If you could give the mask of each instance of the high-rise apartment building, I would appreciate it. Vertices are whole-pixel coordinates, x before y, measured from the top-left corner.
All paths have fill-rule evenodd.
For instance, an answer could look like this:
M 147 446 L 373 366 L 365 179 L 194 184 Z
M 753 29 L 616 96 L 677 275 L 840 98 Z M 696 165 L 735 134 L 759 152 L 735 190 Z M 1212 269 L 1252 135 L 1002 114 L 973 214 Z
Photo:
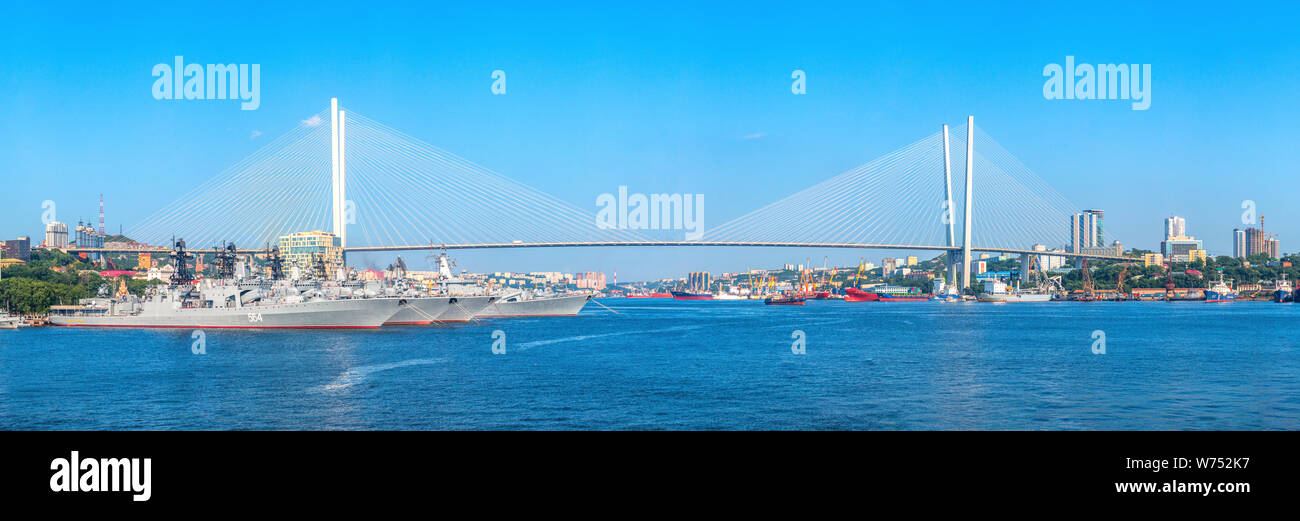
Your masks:
M 1089 209 L 1071 216 L 1070 243 L 1072 253 L 1080 253 L 1085 248 L 1091 248 L 1104 246 L 1104 211 L 1095 209 Z
M 1165 220 L 1165 233 L 1164 238 L 1167 239 L 1178 237 L 1186 236 L 1186 225 L 1184 217 L 1172 216 Z
M 62 249 L 69 247 L 69 230 L 66 224 L 56 221 L 52 221 L 46 225 L 45 232 L 45 239 L 44 243 L 46 247 Z
M 1249 256 L 1261 253 L 1266 253 L 1266 248 L 1265 241 L 1266 237 L 1262 230 L 1258 228 L 1250 227 L 1245 230 L 1246 250 L 1246 256 Z

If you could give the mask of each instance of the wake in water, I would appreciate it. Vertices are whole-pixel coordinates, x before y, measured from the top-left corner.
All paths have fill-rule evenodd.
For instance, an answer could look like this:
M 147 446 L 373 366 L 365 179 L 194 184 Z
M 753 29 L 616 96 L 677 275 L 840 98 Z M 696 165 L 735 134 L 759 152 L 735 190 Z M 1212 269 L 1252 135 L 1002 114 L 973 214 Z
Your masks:
M 398 362 L 360 366 L 348 370 L 341 374 L 329 384 L 322 386 L 319 390 L 328 391 L 334 391 L 345 389 L 363 381 L 372 374 L 393 369 L 421 365 L 429 365 L 444 362 L 444 359 L 412 359 Z
M 675 326 L 663 329 L 628 331 L 598 334 L 573 336 L 554 339 L 535 341 L 522 343 L 517 345 L 516 349 L 522 351 L 537 346 L 579 341 L 595 338 L 600 338 L 616 336 L 647 334 L 691 330 L 698 329 L 702 326 Z

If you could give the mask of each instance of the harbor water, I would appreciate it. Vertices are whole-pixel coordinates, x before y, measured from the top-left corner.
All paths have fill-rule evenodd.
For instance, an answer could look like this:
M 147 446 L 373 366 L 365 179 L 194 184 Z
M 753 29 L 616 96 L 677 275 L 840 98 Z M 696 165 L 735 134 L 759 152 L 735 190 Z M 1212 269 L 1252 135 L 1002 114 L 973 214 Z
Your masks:
M 579 316 L 485 320 L 452 326 L 408 326 L 366 330 L 194 330 L 38 328 L 0 331 L 0 428 L 9 429 L 1090 429 L 1298 429 L 1300 423 L 1300 305 L 1245 302 L 1228 304 L 1143 302 L 984 304 L 971 303 L 810 301 L 804 306 L 765 306 L 759 301 L 677 301 L 665 299 L 602 299 L 616 313 L 589 303 Z

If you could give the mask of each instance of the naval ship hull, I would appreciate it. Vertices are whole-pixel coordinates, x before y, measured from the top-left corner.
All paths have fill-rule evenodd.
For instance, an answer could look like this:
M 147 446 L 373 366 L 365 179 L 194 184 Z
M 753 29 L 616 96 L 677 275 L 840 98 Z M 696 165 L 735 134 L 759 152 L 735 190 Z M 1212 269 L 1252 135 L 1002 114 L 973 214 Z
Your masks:
M 442 301 L 447 302 L 447 309 L 435 320 L 439 322 L 464 322 L 476 317 L 496 300 L 496 297 L 486 296 L 458 296 L 454 297 L 443 297 Z
M 406 298 L 408 305 L 403 307 L 383 324 L 385 325 L 428 325 L 443 315 L 452 307 L 447 297 L 418 297 L 414 298 Z
M 159 306 L 147 306 L 137 314 L 72 315 L 51 315 L 50 321 L 52 325 L 77 327 L 171 328 L 304 329 L 327 328 L 379 328 L 405 305 L 408 299 L 384 298 L 380 299 L 351 299 L 311 301 L 298 303 L 284 303 L 225 308 L 175 308 Z
M 527 300 L 505 301 L 499 301 L 490 305 L 477 316 L 483 318 L 535 317 L 546 316 L 570 316 L 577 315 L 591 297 L 587 295 L 575 295 L 555 297 L 535 298 Z

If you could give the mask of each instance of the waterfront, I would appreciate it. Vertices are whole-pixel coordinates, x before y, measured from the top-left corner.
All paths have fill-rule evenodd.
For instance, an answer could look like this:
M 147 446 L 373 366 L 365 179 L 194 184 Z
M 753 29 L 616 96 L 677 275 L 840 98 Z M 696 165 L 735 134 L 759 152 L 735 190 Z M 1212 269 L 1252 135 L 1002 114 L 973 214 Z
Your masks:
M 0 333 L 0 429 L 1267 429 L 1300 429 L 1299 306 L 1264 303 L 1211 304 L 1188 302 L 986 304 L 809 302 L 803 307 L 765 306 L 756 301 L 692 302 L 657 299 L 601 299 L 620 314 L 589 304 L 578 317 L 491 320 L 449 327 L 401 327 L 367 331 L 206 331 L 206 355 L 191 354 L 191 331 L 32 328 Z M 805 331 L 807 355 L 793 355 L 791 333 Z M 493 355 L 494 330 L 506 333 L 506 355 Z M 1105 332 L 1106 355 L 1092 354 L 1096 329 Z

